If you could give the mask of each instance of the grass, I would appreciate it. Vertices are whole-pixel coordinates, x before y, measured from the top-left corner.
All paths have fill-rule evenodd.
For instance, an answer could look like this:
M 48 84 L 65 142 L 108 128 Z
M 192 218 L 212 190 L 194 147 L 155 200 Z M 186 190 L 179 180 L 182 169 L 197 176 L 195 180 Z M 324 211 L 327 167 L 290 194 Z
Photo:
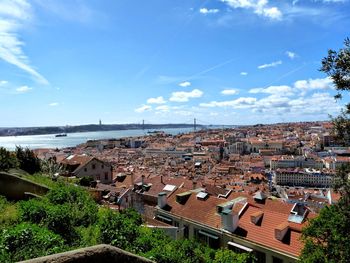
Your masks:
M 57 181 L 53 181 L 49 175 L 42 173 L 36 173 L 32 175 L 20 169 L 11 169 L 10 168 L 9 173 L 23 178 L 31 181 L 48 187 L 51 188 L 57 185 Z M 59 176 L 58 181 L 66 181 L 66 178 L 62 177 L 60 177 Z
M 5 197 L 1 196 L 0 197 L 0 229 L 5 226 L 13 224 L 16 222 L 17 222 L 18 216 L 17 205 L 14 203 L 7 201 Z

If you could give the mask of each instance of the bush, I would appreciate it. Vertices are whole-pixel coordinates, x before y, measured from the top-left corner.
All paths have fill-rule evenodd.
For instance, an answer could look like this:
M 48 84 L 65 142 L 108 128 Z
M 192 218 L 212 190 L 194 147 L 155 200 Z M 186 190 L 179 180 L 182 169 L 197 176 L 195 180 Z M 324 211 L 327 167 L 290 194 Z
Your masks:
M 58 235 L 53 233 L 47 229 L 43 227 L 38 226 L 34 224 L 26 223 L 21 223 L 19 225 L 2 230 L 0 237 L 0 262 L 15 262 L 19 261 L 47 255 L 52 254 L 58 253 L 65 250 L 64 242 L 62 238 Z
M 41 171 L 41 166 L 40 161 L 34 153 L 33 151 L 28 148 L 22 149 L 24 148 L 16 146 L 16 156 L 19 164 L 19 168 L 29 173 L 29 174 L 33 174 Z
M 0 229 L 9 225 L 11 225 L 17 222 L 18 218 L 17 209 L 17 207 L 15 203 L 8 202 L 5 197 L 1 196 L 0 197 Z
M 142 222 L 140 215 L 135 211 L 130 209 L 126 209 L 123 213 L 115 212 L 109 209 L 101 210 L 99 223 L 101 234 L 101 241 L 104 243 L 109 244 L 125 249 L 133 247 L 133 244 L 139 235 L 139 227 Z
M 4 147 L 0 147 L 0 171 L 7 171 L 12 168 L 16 168 L 18 165 L 16 157 L 14 154 L 6 150 Z
M 86 227 L 96 222 L 98 209 L 95 202 L 88 193 L 88 192 L 81 188 L 76 186 L 59 184 L 58 186 L 53 188 L 48 194 L 47 197 L 50 203 L 54 205 L 61 205 L 65 204 L 69 205 L 73 220 L 73 226 L 84 226 Z
M 38 224 L 42 223 L 47 217 L 47 214 L 48 204 L 45 203 L 44 200 L 40 199 L 31 199 L 27 201 L 23 201 L 19 202 L 19 213 L 20 221 L 25 221 L 33 223 Z
M 83 186 L 90 187 L 92 182 L 95 180 L 90 176 L 86 177 L 82 177 L 79 182 L 80 185 Z

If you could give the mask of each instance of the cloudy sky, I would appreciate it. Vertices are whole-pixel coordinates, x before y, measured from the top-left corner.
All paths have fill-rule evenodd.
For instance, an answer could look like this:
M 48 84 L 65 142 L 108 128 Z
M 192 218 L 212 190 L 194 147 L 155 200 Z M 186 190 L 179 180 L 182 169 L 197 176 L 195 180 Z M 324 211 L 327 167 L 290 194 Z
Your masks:
M 99 118 L 104 123 L 154 123 L 191 123 L 194 117 L 202 124 L 246 124 L 318 120 L 327 120 L 330 114 L 337 114 L 342 105 L 350 100 L 347 94 L 342 101 L 335 102 L 333 98 L 335 91 L 330 80 L 319 70 L 321 59 L 326 56 L 328 48 L 337 49 L 342 47 L 344 38 L 350 36 L 350 1 L 346 0 L 181 0 L 145 0 L 141 1 L 119 0 L 0 0 L 0 127 L 98 123 Z

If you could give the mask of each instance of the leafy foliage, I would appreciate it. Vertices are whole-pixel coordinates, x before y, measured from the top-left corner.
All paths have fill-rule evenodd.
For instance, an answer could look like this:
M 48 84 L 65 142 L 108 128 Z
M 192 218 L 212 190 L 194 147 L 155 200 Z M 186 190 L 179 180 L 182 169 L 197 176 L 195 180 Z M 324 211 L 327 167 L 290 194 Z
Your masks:
M 134 210 L 126 210 L 122 213 L 116 213 L 109 209 L 101 211 L 100 222 L 99 222 L 101 234 L 101 242 L 114 245 L 123 249 L 131 248 L 139 234 L 139 230 L 138 228 L 142 222 L 140 215 Z
M 71 185 L 66 185 L 60 184 L 54 188 L 48 193 L 47 197 L 50 203 L 57 205 L 61 205 L 65 204 L 69 205 L 69 209 L 73 219 L 73 226 L 88 226 L 96 222 L 97 218 L 97 213 L 98 209 L 96 204 L 87 191 L 77 186 Z
M 37 172 L 41 171 L 41 166 L 39 158 L 35 155 L 33 151 L 28 148 L 22 149 L 24 148 L 16 146 L 16 156 L 19 164 L 19 168 L 29 173 L 29 174 L 33 174 Z
M 21 223 L 21 224 L 2 230 L 0 237 L 0 262 L 13 262 L 28 259 L 34 258 L 40 256 L 52 254 L 60 252 L 65 250 L 64 242 L 62 238 L 58 235 L 53 233 L 47 229 L 34 224 L 26 223 Z
M 337 99 L 341 99 L 342 97 L 341 91 L 350 91 L 350 39 L 346 38 L 344 42 L 344 47 L 337 51 L 330 49 L 327 56 L 322 60 L 322 66 L 320 70 L 326 73 L 333 81 L 338 92 L 338 94 L 334 97 Z M 335 135 L 337 135 L 338 139 L 345 145 L 349 145 L 350 141 L 350 103 L 348 103 L 345 110 L 338 116 L 332 119 L 334 126 Z
M 18 165 L 17 160 L 15 155 L 9 151 L 7 151 L 4 147 L 0 147 L 0 171 L 7 171 L 12 168 L 16 168 Z
M 79 182 L 79 183 L 81 186 L 85 186 L 88 187 L 92 185 L 90 184 L 94 181 L 93 177 L 89 176 L 85 177 L 82 177 Z
M 215 263 L 229 263 L 233 262 L 240 263 L 249 262 L 253 260 L 254 260 L 252 256 L 251 255 L 246 253 L 238 254 L 233 252 L 233 251 L 225 249 L 221 249 L 216 252 L 214 261 L 212 262 Z
M 51 158 L 51 157 L 47 160 L 42 160 L 41 163 L 41 168 L 44 173 L 50 176 L 50 178 L 55 179 L 57 179 L 58 175 L 62 173 L 63 173 L 64 169 L 62 165 L 59 162 L 58 164 L 55 157 Z
M 245 256 L 239 256 L 232 252 L 216 251 L 194 240 L 173 240 L 161 230 L 148 228 L 142 225 L 142 218 L 135 210 L 127 209 L 119 212 L 104 208 L 99 209 L 86 191 L 78 186 L 59 184 L 47 193 L 47 195 L 39 199 L 34 199 L 18 202 L 19 225 L 15 226 L 8 225 L 3 227 L 3 234 L 0 238 L 0 262 L 9 262 L 47 255 L 70 249 L 102 243 L 110 244 L 159 262 L 183 262 L 187 263 L 208 262 L 244 262 Z M 0 199 L 0 209 L 5 205 L 5 200 Z
M 338 203 L 329 207 L 323 208 L 318 216 L 310 221 L 310 223 L 307 227 L 303 229 L 302 236 L 305 245 L 301 255 L 301 260 L 304 262 L 336 262 L 343 263 L 347 262 L 350 257 L 350 248 L 348 245 L 350 242 L 350 237 L 347 233 L 350 228 L 350 184 L 349 180 L 350 168 L 349 166 L 343 166 L 337 171 L 337 175 L 335 181 L 334 189 L 342 195 Z
M 323 58 L 322 62 L 322 66 L 320 70 L 324 72 L 332 79 L 335 84 L 338 91 L 350 91 L 350 39 L 346 38 L 344 41 L 344 48 L 342 48 L 338 51 L 332 50 L 333 49 L 328 50 L 328 54 L 327 57 Z M 337 94 L 337 98 L 341 98 L 341 94 Z
M 11 225 L 17 222 L 18 217 L 17 213 L 17 209 L 16 204 L 12 203 L 7 201 L 5 197 L 1 196 L 0 197 L 0 229 L 9 225 Z

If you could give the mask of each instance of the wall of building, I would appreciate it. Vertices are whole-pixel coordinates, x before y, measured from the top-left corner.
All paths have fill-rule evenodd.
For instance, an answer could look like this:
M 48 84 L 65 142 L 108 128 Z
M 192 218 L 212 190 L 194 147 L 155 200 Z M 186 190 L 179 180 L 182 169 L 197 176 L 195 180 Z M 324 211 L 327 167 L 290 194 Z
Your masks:
M 75 174 L 79 178 L 83 177 L 87 177 L 91 176 L 94 180 L 98 180 L 102 183 L 106 183 L 107 184 L 112 182 L 112 173 L 111 166 L 105 164 L 95 159 L 93 159 Z

